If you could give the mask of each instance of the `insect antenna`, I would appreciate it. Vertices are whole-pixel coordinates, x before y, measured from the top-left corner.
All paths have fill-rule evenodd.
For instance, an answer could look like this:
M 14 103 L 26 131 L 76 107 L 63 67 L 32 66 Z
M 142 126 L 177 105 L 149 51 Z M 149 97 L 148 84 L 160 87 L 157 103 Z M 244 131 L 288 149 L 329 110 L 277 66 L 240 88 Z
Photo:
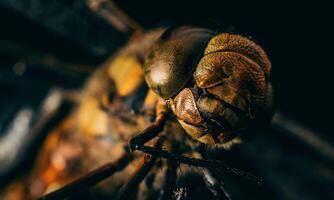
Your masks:
M 84 176 L 65 186 L 40 198 L 38 199 L 41 200 L 58 200 L 72 195 L 80 191 L 86 190 L 87 189 L 101 181 L 112 175 L 116 172 L 122 170 L 129 162 L 131 160 L 129 156 L 128 156 L 126 152 L 117 162 L 112 163 L 108 163 L 90 172 Z

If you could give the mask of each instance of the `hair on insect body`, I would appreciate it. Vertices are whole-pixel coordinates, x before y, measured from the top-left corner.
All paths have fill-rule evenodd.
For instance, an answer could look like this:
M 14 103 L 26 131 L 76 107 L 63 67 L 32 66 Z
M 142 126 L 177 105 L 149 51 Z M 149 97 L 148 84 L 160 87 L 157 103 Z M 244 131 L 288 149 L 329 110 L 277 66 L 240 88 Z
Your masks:
M 42 190 L 30 195 L 35 198 L 48 193 L 40 199 L 60 199 L 86 190 L 102 180 L 107 179 L 98 186 L 117 199 L 124 199 L 126 195 L 132 194 L 132 198 L 171 197 L 177 190 L 177 181 L 191 170 L 187 165 L 208 169 L 213 169 L 243 176 L 261 183 L 260 179 L 249 173 L 230 167 L 220 160 L 207 160 L 200 151 L 204 148 L 228 148 L 257 133 L 269 123 L 272 115 L 272 89 L 270 81 L 271 63 L 262 48 L 250 39 L 236 34 L 215 32 L 204 28 L 188 26 L 181 26 L 167 29 L 157 29 L 137 36 L 94 73 L 84 88 L 77 109 L 47 141 L 37 162 L 43 163 L 29 179 L 44 185 Z M 199 175 L 216 198 L 230 198 L 211 172 L 207 170 Z M 65 155 L 65 144 L 75 144 L 82 153 L 72 152 L 73 156 Z M 62 170 L 55 170 L 55 155 L 63 157 L 67 164 Z M 71 158 L 76 160 L 78 171 L 66 172 L 71 163 Z M 50 187 L 54 183 L 63 186 L 55 190 Z M 95 170 L 101 163 L 109 161 L 113 161 Z M 152 156 L 145 159 L 140 151 Z M 152 181 L 141 182 L 148 175 Z M 82 177 L 88 170 L 92 172 Z M 180 164 L 184 164 L 180 173 Z M 47 175 L 51 171 L 57 174 Z M 187 194 L 192 195 L 185 187 Z

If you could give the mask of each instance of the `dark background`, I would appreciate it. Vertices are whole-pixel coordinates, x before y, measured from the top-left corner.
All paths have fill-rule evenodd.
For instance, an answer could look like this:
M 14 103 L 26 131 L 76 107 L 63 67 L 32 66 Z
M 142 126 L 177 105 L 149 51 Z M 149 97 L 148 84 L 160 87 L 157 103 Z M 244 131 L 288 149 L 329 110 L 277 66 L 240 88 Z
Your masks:
M 211 0 L 190 2 L 173 0 L 175 1 L 137 1 L 133 2 L 119 1 L 120 5 L 133 17 L 148 27 L 165 21 L 173 23 L 192 23 L 210 27 L 214 29 L 231 31 L 253 37 L 266 51 L 271 59 L 273 66 L 272 76 L 276 94 L 276 102 L 278 107 L 317 130 L 326 137 L 332 140 L 334 139 L 331 128 L 333 105 L 332 84 L 332 72 L 331 50 L 333 39 L 329 31 L 332 18 L 328 7 L 320 1 L 304 2 L 281 1 L 277 2 L 215 1 Z
M 131 17 L 147 29 L 162 26 L 182 24 L 190 24 L 204 26 L 219 31 L 233 32 L 250 36 L 266 50 L 272 62 L 273 67 L 272 80 L 275 91 L 275 100 L 278 110 L 312 130 L 319 136 L 333 146 L 334 138 L 332 132 L 333 94 L 333 84 L 332 71 L 333 65 L 332 34 L 330 30 L 333 23 L 329 4 L 328 6 L 319 1 L 307 2 L 252 2 L 207 0 L 203 1 L 182 1 L 175 0 L 163 1 L 143 0 L 139 1 L 117 0 L 116 3 Z M 81 72 L 77 75 L 67 72 L 73 70 L 70 65 L 95 67 L 100 64 L 126 40 L 127 36 L 117 33 L 101 19 L 88 11 L 74 0 L 47 1 L 48 3 L 36 0 L 30 0 L 25 2 L 41 2 L 37 4 L 28 4 L 21 7 L 20 1 L 0 0 L 0 63 L 0 97 L 0 131 L 6 130 L 5 124 L 11 121 L 11 116 L 7 113 L 13 113 L 24 105 L 38 107 L 46 92 L 53 85 L 70 88 L 78 88 L 89 73 Z M 310 153 L 288 139 L 278 138 L 280 144 L 268 150 L 289 154 L 293 152 L 300 152 L 289 159 L 301 158 L 300 165 L 307 165 L 306 169 L 315 173 L 305 180 L 297 176 L 297 184 L 303 185 L 316 179 L 318 184 L 322 182 L 321 178 L 317 179 L 311 176 L 317 176 L 317 168 L 313 168 L 319 159 L 315 154 L 314 159 L 305 161 L 303 155 Z M 12 68 L 18 61 L 27 60 L 32 57 L 37 59 L 31 61 L 33 66 L 40 66 L 28 68 L 24 76 L 13 75 Z M 250 151 L 238 150 L 231 155 L 237 155 L 241 152 L 245 155 L 249 155 L 253 159 L 261 159 L 261 150 L 245 146 Z M 42 67 L 51 64 L 35 61 L 46 55 L 61 61 L 61 65 Z M 273 184 L 272 188 L 285 183 L 278 176 L 285 176 L 279 174 L 266 176 Z M 290 195 L 281 196 L 291 199 L 298 199 L 303 196 L 303 189 L 297 192 L 292 190 Z M 289 171 L 289 167 L 299 164 L 287 160 L 288 165 L 279 169 L 294 174 L 298 168 Z M 59 18 L 61 23 L 50 23 L 48 16 L 56 16 L 63 13 Z M 261 164 L 257 167 L 249 167 L 265 171 L 267 166 L 272 167 L 271 165 Z M 64 8 L 72 8 L 74 12 L 66 15 Z M 263 192 L 270 196 L 271 189 L 265 188 Z M 309 186 L 319 192 L 317 186 Z M 244 160 L 256 163 L 256 161 Z M 324 181 L 328 187 L 332 187 Z M 257 141 L 261 147 L 261 142 Z
M 332 23 L 329 9 L 330 7 L 320 2 L 257 2 L 227 1 L 210 0 L 202 1 L 180 1 L 176 0 L 162 1 L 145 0 L 139 1 L 117 0 L 118 5 L 143 26 L 149 29 L 160 25 L 191 24 L 204 26 L 219 30 L 239 33 L 253 37 L 268 53 L 273 65 L 273 81 L 277 98 L 276 102 L 279 108 L 315 129 L 325 137 L 333 141 L 334 136 L 331 132 L 331 128 L 333 105 L 332 90 L 332 48 L 332 37 L 329 31 Z M 114 50 L 114 46 L 103 53 L 97 54 L 90 50 L 103 40 L 104 43 L 117 43 L 124 40 L 121 36 L 115 37 L 115 33 L 109 37 L 99 33 L 103 30 L 103 26 L 96 26 L 90 34 L 93 45 L 87 45 L 84 40 L 90 36 L 79 28 L 77 34 L 67 38 L 43 25 L 42 20 L 31 20 L 22 14 L 0 6 L 0 15 L 1 31 L 0 35 L 2 39 L 14 41 L 41 51 L 55 55 L 63 60 L 96 64 L 102 62 L 107 55 Z M 72 7 L 75 1 L 59 1 Z M 78 35 L 84 39 L 80 41 L 72 41 Z M 96 37 L 97 33 L 106 37 Z

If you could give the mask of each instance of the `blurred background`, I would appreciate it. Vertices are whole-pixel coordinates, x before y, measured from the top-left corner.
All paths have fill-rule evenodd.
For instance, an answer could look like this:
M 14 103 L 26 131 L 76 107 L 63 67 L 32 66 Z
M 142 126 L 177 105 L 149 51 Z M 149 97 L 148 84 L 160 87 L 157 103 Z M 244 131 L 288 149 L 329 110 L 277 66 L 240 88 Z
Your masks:
M 223 155 L 230 163 L 253 172 L 263 178 L 266 183 L 262 186 L 251 185 L 240 180 L 231 179 L 226 181 L 227 190 L 237 199 L 334 199 L 334 137 L 331 126 L 333 109 L 332 78 L 333 59 L 331 54 L 333 45 L 330 30 L 331 19 L 329 7 L 321 2 L 250 2 L 215 0 L 181 2 L 176 0 L 163 1 L 143 0 L 139 1 L 117 0 L 113 2 L 140 26 L 146 29 L 169 25 L 188 24 L 203 26 L 219 31 L 232 32 L 250 36 L 265 49 L 271 59 L 273 66 L 272 81 L 275 91 L 275 101 L 278 113 L 274 118 L 273 125 L 266 135 L 239 147 Z M 70 89 L 79 89 L 92 71 L 102 63 L 127 41 L 133 31 L 132 27 L 125 27 L 115 22 L 115 17 L 111 13 L 120 16 L 115 8 L 103 0 L 0 0 L 0 179 L 3 186 L 16 175 L 21 168 L 17 166 L 23 163 L 30 163 L 38 145 L 46 135 L 31 136 L 29 130 L 35 127 L 41 118 L 45 100 L 52 92 L 51 88 Z M 67 105 L 59 105 L 56 109 L 63 109 L 65 114 L 69 110 Z M 14 152 L 9 146 L 26 146 Z M 54 114 L 53 118 L 57 119 L 62 117 Z M 26 144 L 29 139 L 34 139 L 32 143 Z

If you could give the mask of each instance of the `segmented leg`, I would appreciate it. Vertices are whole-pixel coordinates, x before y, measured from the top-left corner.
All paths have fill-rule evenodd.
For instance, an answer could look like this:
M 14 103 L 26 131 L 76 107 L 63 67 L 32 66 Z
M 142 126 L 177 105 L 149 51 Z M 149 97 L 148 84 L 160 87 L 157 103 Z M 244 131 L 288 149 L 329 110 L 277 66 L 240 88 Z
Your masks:
M 146 143 L 151 140 L 155 137 L 163 130 L 166 119 L 166 115 L 165 114 L 161 114 L 163 115 L 158 116 L 156 121 L 142 132 L 138 135 L 130 139 L 129 144 L 130 151 L 139 150 L 140 146 L 144 145 Z
M 259 185 L 262 184 L 262 180 L 254 175 L 251 174 L 247 172 L 234 168 L 230 167 L 223 162 L 222 161 L 201 159 L 191 158 L 172 153 L 169 152 L 164 150 L 146 146 L 140 143 L 135 143 L 138 141 L 130 141 L 131 149 L 134 150 L 138 150 L 143 152 L 149 154 L 159 157 L 162 157 L 168 159 L 173 160 L 177 162 L 186 164 L 199 167 L 218 169 L 224 170 L 226 172 L 241 176 L 251 180 L 256 181 Z M 136 139 L 141 136 L 146 137 L 145 133 L 141 134 L 134 139 Z M 146 138 L 142 140 L 145 141 Z
M 166 177 L 163 189 L 162 190 L 161 194 L 158 199 L 161 200 L 169 200 L 173 199 L 173 192 L 175 188 L 176 181 L 176 177 L 177 163 L 173 160 L 168 160 L 168 167 L 166 173 Z
M 103 180 L 112 175 L 116 172 L 121 170 L 128 164 L 131 159 L 130 158 L 127 154 L 124 154 L 117 162 L 113 163 L 108 163 L 90 172 L 84 176 L 65 186 L 38 199 L 41 200 L 59 200 L 74 194 L 80 191 L 83 191 Z
M 209 170 L 205 168 L 201 168 L 199 171 L 203 178 L 207 186 L 215 197 L 216 199 L 223 200 L 231 200 L 230 196 L 229 195 L 225 190 L 219 180 L 216 179 Z
M 152 156 L 148 162 L 144 164 L 143 165 L 135 174 L 118 192 L 115 199 L 119 200 L 124 199 L 136 189 L 140 183 L 146 176 L 152 168 L 153 167 L 157 157 L 156 156 Z
M 250 179 L 256 181 L 259 185 L 262 184 L 262 180 L 259 178 L 247 172 L 234 168 L 230 167 L 223 162 L 222 161 L 191 158 L 172 153 L 161 149 L 147 146 L 144 144 L 151 140 L 159 134 L 163 129 L 165 122 L 165 115 L 161 115 L 154 123 L 145 130 L 138 135 L 132 138 L 129 142 L 129 146 L 131 151 L 135 151 L 136 150 L 159 157 L 165 158 L 169 160 L 173 160 L 176 162 L 182 163 L 194 166 L 201 167 L 224 170 L 226 172 L 230 173 Z

